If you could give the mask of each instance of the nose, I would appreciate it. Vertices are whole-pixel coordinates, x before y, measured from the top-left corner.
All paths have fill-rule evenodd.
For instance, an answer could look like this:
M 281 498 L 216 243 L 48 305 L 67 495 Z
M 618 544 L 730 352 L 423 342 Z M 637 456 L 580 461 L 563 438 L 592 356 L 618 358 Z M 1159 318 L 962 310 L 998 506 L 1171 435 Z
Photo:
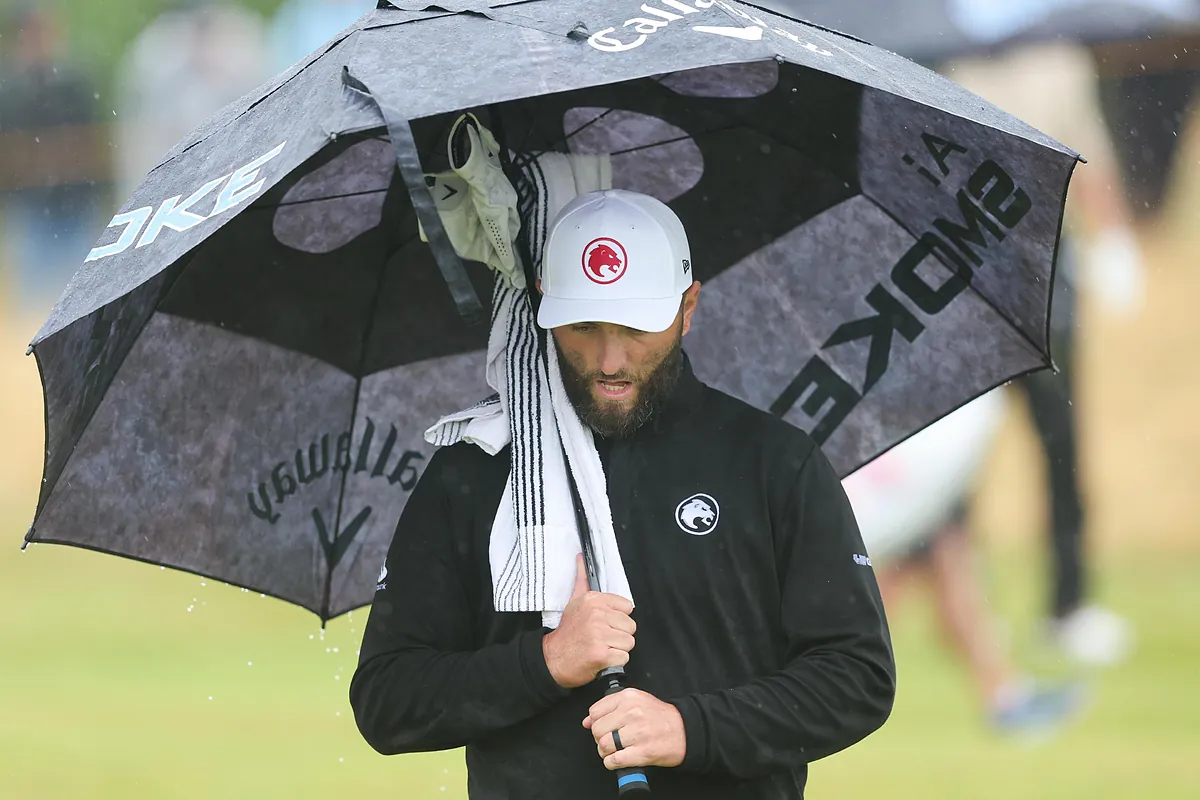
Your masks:
M 627 370 L 629 360 L 627 342 L 618 334 L 606 332 L 602 339 L 599 369 L 606 376 L 615 376 L 624 374 Z

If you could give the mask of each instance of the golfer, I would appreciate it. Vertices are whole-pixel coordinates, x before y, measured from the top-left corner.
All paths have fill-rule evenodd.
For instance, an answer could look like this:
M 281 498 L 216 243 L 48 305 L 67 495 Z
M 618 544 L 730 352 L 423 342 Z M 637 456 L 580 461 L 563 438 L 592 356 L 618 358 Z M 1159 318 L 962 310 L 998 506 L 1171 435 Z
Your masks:
M 493 457 L 468 442 L 442 448 L 431 459 L 399 521 L 367 625 L 350 695 L 360 732 L 377 751 L 392 754 L 466 747 L 469 794 L 475 800 L 598 800 L 618 794 L 613 769 L 645 766 L 654 796 L 681 800 L 803 798 L 808 763 L 846 748 L 880 727 L 889 715 L 895 690 L 894 661 L 878 588 L 849 502 L 830 463 L 806 433 L 700 382 L 681 347 L 700 301 L 682 223 L 665 205 L 643 195 L 601 191 L 571 202 L 554 221 L 544 250 L 538 323 L 553 334 L 568 396 L 594 438 L 605 472 L 618 546 L 635 606 L 621 596 L 590 591 L 580 561 L 573 595 L 556 629 L 548 630 L 539 614 L 494 611 L 488 539 L 510 470 L 507 449 Z M 594 676 L 609 666 L 623 665 L 631 688 L 605 697 Z

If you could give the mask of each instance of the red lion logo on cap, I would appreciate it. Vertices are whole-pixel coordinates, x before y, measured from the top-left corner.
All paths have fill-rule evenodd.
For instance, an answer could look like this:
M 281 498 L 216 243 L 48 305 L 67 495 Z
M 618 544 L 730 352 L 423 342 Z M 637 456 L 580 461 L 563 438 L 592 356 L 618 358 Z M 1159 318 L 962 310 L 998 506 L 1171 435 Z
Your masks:
M 593 240 L 583 250 L 583 262 L 584 272 L 591 281 L 601 284 L 610 284 L 618 280 L 625 274 L 628 258 L 624 247 L 616 240 L 604 237 Z

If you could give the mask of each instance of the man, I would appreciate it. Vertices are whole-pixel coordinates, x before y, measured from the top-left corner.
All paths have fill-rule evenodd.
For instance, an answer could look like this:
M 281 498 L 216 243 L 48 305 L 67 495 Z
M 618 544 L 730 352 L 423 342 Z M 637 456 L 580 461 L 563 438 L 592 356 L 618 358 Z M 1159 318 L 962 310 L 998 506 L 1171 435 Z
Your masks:
M 680 346 L 699 303 L 682 223 L 664 204 L 643 195 L 608 190 L 577 197 L 555 219 L 544 251 L 538 323 L 553 334 L 568 396 L 597 441 L 621 557 L 634 600 L 588 590 L 582 567 L 558 628 L 547 630 L 539 614 L 495 612 L 488 552 L 490 528 L 509 473 L 508 450 L 492 458 L 473 445 L 459 444 L 437 451 L 402 513 L 367 627 L 350 696 L 360 730 L 372 747 L 386 754 L 466 747 L 471 798 L 613 798 L 617 792 L 615 769 L 646 766 L 652 791 L 659 798 L 803 798 L 808 763 L 854 744 L 884 723 L 894 699 L 894 661 L 878 588 L 848 501 L 830 464 L 806 433 L 699 382 Z M 595 674 L 610 665 L 623 665 L 632 688 L 603 698 Z

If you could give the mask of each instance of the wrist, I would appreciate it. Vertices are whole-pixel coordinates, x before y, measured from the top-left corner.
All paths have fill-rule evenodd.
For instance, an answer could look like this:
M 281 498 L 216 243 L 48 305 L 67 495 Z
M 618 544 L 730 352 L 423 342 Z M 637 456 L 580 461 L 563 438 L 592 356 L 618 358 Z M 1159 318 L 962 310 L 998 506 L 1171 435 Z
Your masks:
M 672 722 L 672 727 L 675 734 L 673 738 L 675 748 L 670 761 L 666 766 L 671 767 L 681 766 L 687 755 L 687 733 L 682 714 L 676 705 L 670 702 L 666 703 Z
M 568 688 L 558 670 L 557 659 L 554 653 L 554 647 L 556 634 L 556 630 L 551 630 L 542 636 L 541 643 L 542 652 L 546 667 L 551 677 L 560 688 Z

